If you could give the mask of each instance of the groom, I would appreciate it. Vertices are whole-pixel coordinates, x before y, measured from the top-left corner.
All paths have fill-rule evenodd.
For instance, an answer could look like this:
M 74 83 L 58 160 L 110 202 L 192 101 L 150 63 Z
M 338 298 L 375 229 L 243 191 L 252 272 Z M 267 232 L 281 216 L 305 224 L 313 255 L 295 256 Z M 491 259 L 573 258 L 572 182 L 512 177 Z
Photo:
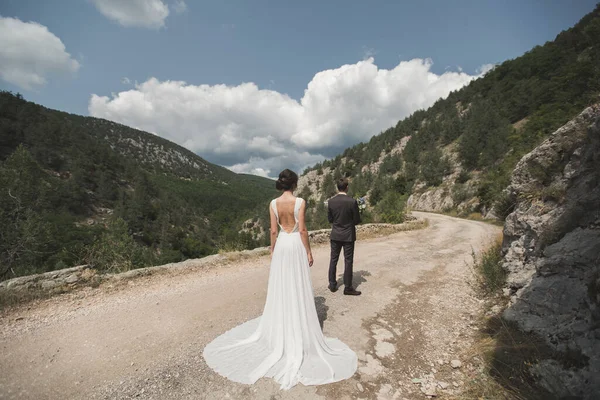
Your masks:
M 344 259 L 345 263 L 344 278 L 344 295 L 359 295 L 362 293 L 354 289 L 352 285 L 354 248 L 356 237 L 356 230 L 355 226 L 361 222 L 357 200 L 347 195 L 348 187 L 348 180 L 345 178 L 340 178 L 337 183 L 339 193 L 328 201 L 328 219 L 332 226 L 330 239 L 331 249 L 331 256 L 329 270 L 329 289 L 333 292 L 337 291 L 336 269 L 341 249 L 344 248 Z

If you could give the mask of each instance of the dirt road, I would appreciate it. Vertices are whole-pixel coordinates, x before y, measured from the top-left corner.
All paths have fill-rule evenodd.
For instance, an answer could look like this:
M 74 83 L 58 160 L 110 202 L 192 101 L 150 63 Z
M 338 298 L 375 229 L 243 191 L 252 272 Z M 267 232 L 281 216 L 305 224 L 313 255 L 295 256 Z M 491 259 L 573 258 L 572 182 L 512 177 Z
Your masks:
M 456 395 L 476 362 L 464 358 L 473 333 L 473 320 L 481 309 L 480 301 L 473 296 L 467 280 L 470 275 L 471 253 L 488 245 L 501 229 L 487 224 L 432 214 L 413 213 L 430 221 L 429 228 L 397 233 L 387 237 L 357 241 L 355 261 L 355 283 L 364 294 L 358 297 L 344 296 L 341 290 L 332 294 L 327 288 L 328 247 L 314 248 L 315 264 L 312 271 L 316 302 L 325 335 L 340 338 L 359 354 L 359 369 L 352 379 L 319 387 L 297 386 L 283 393 L 269 378 L 250 386 L 230 382 L 208 369 L 201 356 L 204 345 L 228 329 L 260 315 L 265 300 L 269 258 L 265 256 L 187 274 L 150 276 L 133 280 L 117 291 L 101 286 L 14 309 L 0 316 L 0 399 L 239 399 L 369 398 L 388 399 L 424 398 L 426 391 L 433 391 L 440 397 Z M 342 263 L 337 268 L 341 279 Z

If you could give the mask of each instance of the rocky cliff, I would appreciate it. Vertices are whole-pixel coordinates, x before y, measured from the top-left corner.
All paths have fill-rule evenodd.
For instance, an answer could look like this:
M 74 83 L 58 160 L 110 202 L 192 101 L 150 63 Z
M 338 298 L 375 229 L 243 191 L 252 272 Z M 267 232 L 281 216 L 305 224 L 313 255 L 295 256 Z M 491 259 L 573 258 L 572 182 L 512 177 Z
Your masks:
M 570 397 L 593 399 L 600 395 L 600 105 L 595 105 L 586 109 L 577 117 L 559 129 L 540 145 L 520 160 L 513 173 L 511 183 L 506 190 L 507 200 L 514 205 L 514 211 L 507 217 L 504 228 L 503 251 L 505 255 L 504 266 L 508 273 L 508 283 L 511 303 L 502 316 L 507 320 L 516 322 L 520 329 L 536 334 L 545 339 L 550 348 L 555 352 L 554 356 L 539 361 L 531 370 L 544 387 L 561 398 Z

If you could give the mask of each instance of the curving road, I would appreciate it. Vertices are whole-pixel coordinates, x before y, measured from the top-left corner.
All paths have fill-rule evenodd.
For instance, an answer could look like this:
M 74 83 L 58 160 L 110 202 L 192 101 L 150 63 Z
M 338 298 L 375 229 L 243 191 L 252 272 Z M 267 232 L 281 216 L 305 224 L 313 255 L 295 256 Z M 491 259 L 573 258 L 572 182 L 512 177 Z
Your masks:
M 100 399 L 131 398 L 151 399 L 294 398 L 423 398 L 418 388 L 410 379 L 434 369 L 436 374 L 452 383 L 447 391 L 458 390 L 462 384 L 460 373 L 446 365 L 451 357 L 461 357 L 461 350 L 471 342 L 472 329 L 469 321 L 480 311 L 480 302 L 471 292 L 468 282 L 472 253 L 485 247 L 499 234 L 500 228 L 484 223 L 453 218 L 441 215 L 415 212 L 416 216 L 430 220 L 429 228 L 397 233 L 387 237 L 357 241 L 355 261 L 355 281 L 364 294 L 358 297 L 344 296 L 341 290 L 331 294 L 327 289 L 328 247 L 313 248 L 315 259 L 312 275 L 317 305 L 326 335 L 340 338 L 359 354 L 359 372 L 350 380 L 320 387 L 299 386 L 282 393 L 272 381 L 264 378 L 251 387 L 229 382 L 208 369 L 201 356 L 204 345 L 222 332 L 260 314 L 264 303 L 269 259 L 265 255 L 215 268 L 194 270 L 185 274 L 159 275 L 136 279 L 121 287 L 90 288 L 5 312 L 0 318 L 0 399 Z M 342 264 L 337 267 L 341 278 Z

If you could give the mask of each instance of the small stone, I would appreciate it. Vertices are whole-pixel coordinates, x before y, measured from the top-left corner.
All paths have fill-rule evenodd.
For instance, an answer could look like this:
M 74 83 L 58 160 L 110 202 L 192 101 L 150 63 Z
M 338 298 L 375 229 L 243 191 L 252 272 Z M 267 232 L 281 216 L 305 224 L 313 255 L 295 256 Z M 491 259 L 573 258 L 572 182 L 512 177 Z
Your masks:
M 452 368 L 456 369 L 461 367 L 462 365 L 461 361 L 454 359 L 456 360 L 452 360 L 451 363 Z
M 377 399 L 380 400 L 386 400 L 396 397 L 392 395 L 393 389 L 393 387 L 389 384 L 383 384 L 380 388 L 379 392 L 377 394 Z
M 420 390 L 427 396 L 431 396 L 433 397 L 437 395 L 435 383 L 429 383 L 425 384 L 422 384 Z
M 69 284 L 77 282 L 79 280 L 79 276 L 75 273 L 74 273 L 70 275 L 65 279 L 65 282 Z
M 494 314 L 497 314 L 501 312 L 502 311 L 502 307 L 499 305 L 494 305 L 491 309 L 490 311 Z
M 437 362 L 439 365 L 443 365 L 444 364 L 444 360 L 440 359 L 438 359 Z
M 418 378 L 413 378 L 412 381 L 412 383 L 416 384 L 420 384 L 422 381 L 422 379 Z
M 449 384 L 445 382 L 441 381 L 440 382 L 439 380 L 438 385 L 441 389 L 447 389 L 449 386 Z
M 457 388 L 459 387 L 459 384 L 456 382 L 452 382 L 452 385 Z
M 52 289 L 58 286 L 58 285 L 55 281 L 49 280 L 47 281 L 43 281 L 41 285 L 42 289 Z
M 359 368 L 359 372 L 362 374 L 374 376 L 379 374 L 384 371 L 384 367 L 379 361 L 379 360 L 373 357 L 369 353 L 366 356 L 366 365 Z
M 361 383 L 357 383 L 357 387 L 360 392 L 363 392 L 364 390 L 364 389 Z
M 18 279 L 15 279 L 10 281 L 6 284 L 6 288 L 11 289 L 15 288 L 15 287 L 19 286 L 20 282 Z
M 375 351 L 378 358 L 381 358 L 388 357 L 394 354 L 395 350 L 396 350 L 395 346 L 391 343 L 383 341 L 378 341 L 375 346 Z

